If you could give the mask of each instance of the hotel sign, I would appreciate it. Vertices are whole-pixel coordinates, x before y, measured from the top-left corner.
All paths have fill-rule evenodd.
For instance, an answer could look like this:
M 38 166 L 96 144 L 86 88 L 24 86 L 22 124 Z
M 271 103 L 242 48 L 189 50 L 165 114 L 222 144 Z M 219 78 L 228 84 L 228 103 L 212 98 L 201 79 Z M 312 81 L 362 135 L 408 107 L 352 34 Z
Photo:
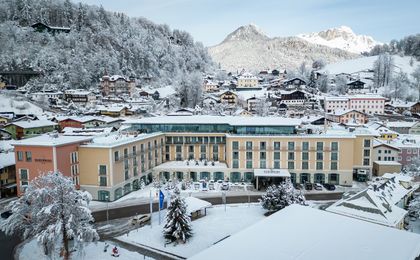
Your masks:
M 42 162 L 40 163 L 52 162 L 52 160 L 50 159 L 46 159 L 42 158 L 42 159 L 37 158 L 36 160 L 35 158 L 35 162 Z
M 290 173 L 289 172 L 287 169 L 254 169 L 254 176 L 258 176 L 273 177 L 290 177 Z

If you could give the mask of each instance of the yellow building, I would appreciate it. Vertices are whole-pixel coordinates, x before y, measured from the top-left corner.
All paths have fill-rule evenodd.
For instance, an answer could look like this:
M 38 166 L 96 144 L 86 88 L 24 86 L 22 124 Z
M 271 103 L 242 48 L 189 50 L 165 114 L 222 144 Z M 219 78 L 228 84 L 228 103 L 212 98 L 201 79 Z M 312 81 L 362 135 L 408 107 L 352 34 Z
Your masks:
M 139 189 L 141 178 L 146 184 L 152 181 L 151 169 L 157 165 L 161 164 L 163 159 L 162 155 L 164 138 L 163 133 L 143 134 L 136 134 L 132 133 L 122 134 L 121 133 L 112 135 L 93 138 L 91 142 L 84 144 L 79 147 L 80 183 L 80 188 L 91 193 L 94 199 L 104 201 L 108 200 L 113 201 L 135 190 Z
M 238 77 L 237 84 L 237 89 L 250 89 L 257 88 L 258 86 L 258 78 L 249 73 L 244 73 Z

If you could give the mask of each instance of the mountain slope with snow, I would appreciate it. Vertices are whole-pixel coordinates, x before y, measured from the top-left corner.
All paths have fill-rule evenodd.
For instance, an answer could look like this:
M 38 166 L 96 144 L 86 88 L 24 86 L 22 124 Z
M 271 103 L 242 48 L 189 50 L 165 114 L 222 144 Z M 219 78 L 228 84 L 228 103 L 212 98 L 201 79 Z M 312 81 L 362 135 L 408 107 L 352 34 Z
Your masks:
M 254 71 L 270 68 L 277 68 L 281 69 L 286 68 L 296 68 L 303 62 L 307 62 L 308 66 L 315 60 L 322 59 L 329 63 L 358 57 L 358 55 L 349 52 L 320 45 L 310 43 L 297 37 L 279 37 L 271 38 L 265 34 L 256 25 L 249 25 L 240 27 L 225 38 L 223 42 L 215 46 L 209 47 L 208 50 L 213 59 L 216 63 L 220 63 L 221 67 L 229 71 L 234 71 L 244 69 Z
M 356 35 L 350 27 L 345 26 L 341 26 L 341 27 L 329 29 L 319 32 L 307 34 L 300 34 L 296 36 L 307 41 L 311 43 L 323 45 L 328 47 L 341 49 L 350 52 L 359 54 L 363 52 L 367 52 L 371 50 L 374 46 L 381 43 L 374 40 L 371 36 L 361 35 Z

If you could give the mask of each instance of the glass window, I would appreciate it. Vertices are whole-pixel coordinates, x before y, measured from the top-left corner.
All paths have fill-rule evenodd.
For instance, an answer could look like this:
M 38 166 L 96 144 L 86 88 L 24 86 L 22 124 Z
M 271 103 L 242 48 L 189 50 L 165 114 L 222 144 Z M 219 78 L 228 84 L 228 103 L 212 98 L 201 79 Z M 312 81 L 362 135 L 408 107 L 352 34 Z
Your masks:
M 294 169 L 294 162 L 289 161 L 288 164 L 288 169 Z
M 215 153 L 219 151 L 219 147 L 216 143 L 214 146 L 213 144 L 213 152 L 215 152 Z
M 252 160 L 252 152 L 246 152 L 246 159 L 248 160 Z
M 232 154 L 233 159 L 239 159 L 239 152 L 237 151 L 233 151 Z
M 308 151 L 309 149 L 309 142 L 302 142 L 302 150 L 304 151 Z
M 370 155 L 370 150 L 366 150 L 368 149 L 364 150 L 364 157 L 369 157 Z
M 274 152 L 274 160 L 280 160 L 280 152 Z
M 274 150 L 280 150 L 280 145 L 281 147 L 280 143 L 281 142 L 274 142 Z
M 17 153 L 17 157 L 18 161 L 23 161 L 23 152 L 22 151 L 18 151 Z
M 294 150 L 295 148 L 295 143 L 293 142 L 288 142 L 288 150 Z
M 294 152 L 288 152 L 288 160 L 294 160 Z
M 200 148 L 201 153 L 205 153 L 206 151 L 206 145 L 201 145 Z
M 266 158 L 266 152 L 260 152 L 260 160 L 265 160 Z
M 232 149 L 236 150 L 239 149 L 239 145 L 238 141 L 233 141 L 232 144 Z
M 274 164 L 274 168 L 276 169 L 280 169 L 280 161 L 275 161 Z
M 26 151 L 25 154 L 26 160 L 27 162 L 31 162 L 32 160 L 32 153 L 30 151 Z
M 369 139 L 365 139 L 364 142 L 364 147 L 370 147 L 371 141 Z
M 246 143 L 246 149 L 248 150 L 252 150 L 252 142 L 248 141 Z
M 330 164 L 331 168 L 331 170 L 337 170 L 338 166 L 337 168 L 337 162 L 331 162 L 331 166 Z
M 317 155 L 317 160 L 323 160 L 323 152 L 318 152 L 316 153 Z
M 332 152 L 331 155 L 331 160 L 338 160 L 338 153 L 336 152 Z
M 260 163 L 260 168 L 265 169 L 266 167 L 266 161 L 265 160 L 261 160 Z
M 316 162 L 316 169 L 318 170 L 322 170 L 323 168 L 323 162 Z
M 100 176 L 99 181 L 99 183 L 100 181 L 99 186 L 107 186 L 107 177 L 105 176 Z
M 363 160 L 363 165 L 365 166 L 369 166 L 370 162 L 370 160 L 366 158 Z
M 115 161 L 119 161 L 119 153 L 120 152 L 116 151 L 114 153 L 114 159 Z
M 323 142 L 318 142 L 316 143 L 317 151 L 323 151 Z
M 106 175 L 107 174 L 106 165 L 99 165 L 99 174 L 102 175 Z
M 332 142 L 331 145 L 331 150 L 334 151 L 338 151 L 338 142 Z
M 302 164 L 302 169 L 306 169 L 305 170 L 309 168 L 309 163 L 307 161 L 303 161 Z
M 177 145 L 176 147 L 176 151 L 177 153 L 181 153 L 182 151 L 182 146 L 181 145 Z
M 266 142 L 260 142 L 260 150 L 266 150 Z
M 247 169 L 251 169 L 252 167 L 252 161 L 247 161 L 246 163 L 246 167 Z
M 309 152 L 302 152 L 302 160 L 309 160 Z
M 239 161 L 237 160 L 233 160 L 232 168 L 239 168 Z
M 28 179 L 28 170 L 26 169 L 20 169 L 20 178 L 22 182 L 22 180 L 27 181 Z

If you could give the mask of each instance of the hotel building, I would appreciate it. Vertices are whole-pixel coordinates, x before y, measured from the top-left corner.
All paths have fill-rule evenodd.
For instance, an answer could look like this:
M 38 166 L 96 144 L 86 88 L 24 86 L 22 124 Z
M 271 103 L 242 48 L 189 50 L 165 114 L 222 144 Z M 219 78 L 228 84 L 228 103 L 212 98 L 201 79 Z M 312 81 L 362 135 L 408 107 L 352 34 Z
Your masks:
M 117 199 L 138 188 L 141 179 L 148 183 L 155 179 L 174 179 L 195 181 L 204 180 L 222 180 L 234 182 L 255 182 L 258 187 L 280 177 L 290 177 L 293 182 L 299 183 L 312 182 L 351 185 L 354 175 L 370 176 L 372 168 L 372 145 L 376 133 L 367 128 L 345 129 L 332 129 L 320 134 L 309 134 L 300 128 L 301 120 L 288 118 L 269 117 L 192 116 L 165 116 L 137 119 L 125 123 L 131 127 L 123 132 L 96 137 L 77 144 L 80 179 L 80 188 L 89 191 L 95 199 L 104 201 Z M 17 152 L 27 149 L 21 145 Z

